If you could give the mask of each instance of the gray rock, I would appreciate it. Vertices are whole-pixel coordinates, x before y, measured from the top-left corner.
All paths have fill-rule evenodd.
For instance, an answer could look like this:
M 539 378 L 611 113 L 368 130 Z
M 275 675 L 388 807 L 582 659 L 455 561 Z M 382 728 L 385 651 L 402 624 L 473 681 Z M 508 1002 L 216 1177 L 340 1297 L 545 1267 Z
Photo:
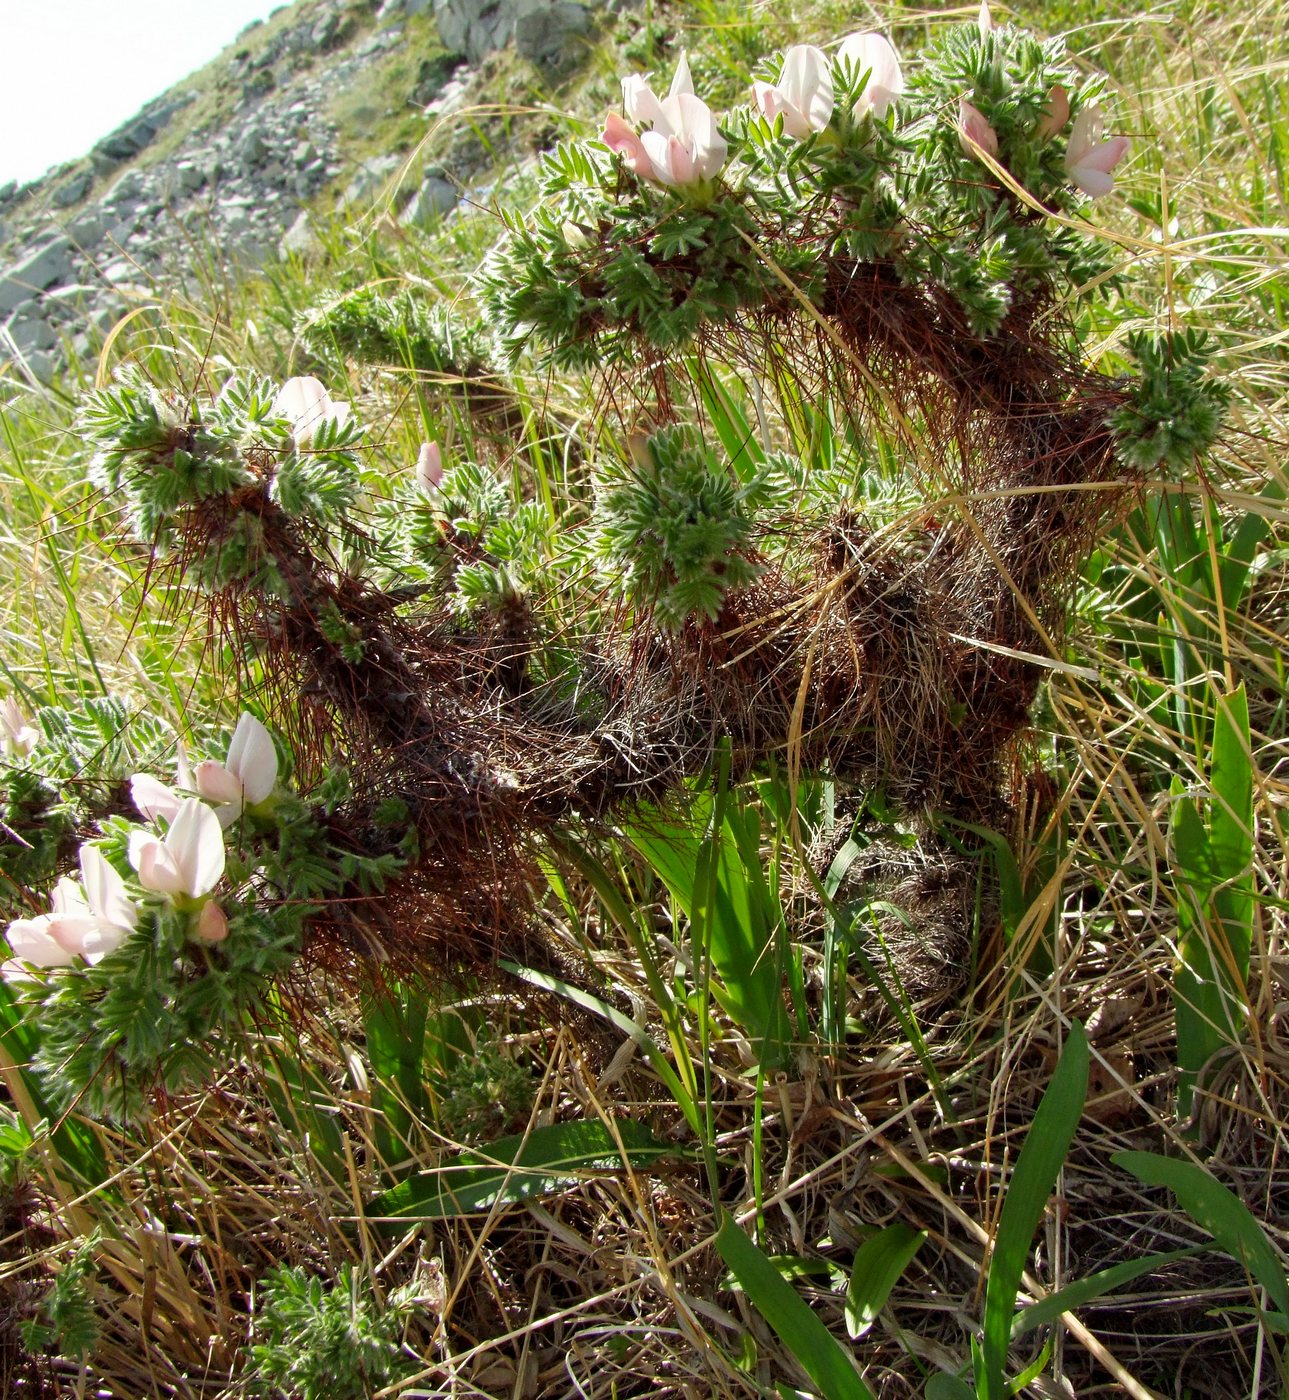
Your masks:
M 69 281 L 73 274 L 73 245 L 70 239 L 60 234 L 8 270 L 0 280 L 0 315 L 6 315 L 31 296 L 32 291 L 40 291 Z
M 343 194 L 342 203 L 352 205 L 366 202 L 379 191 L 393 173 L 402 163 L 401 158 L 395 155 L 370 158 L 359 167 Z
M 55 188 L 51 197 L 52 204 L 59 208 L 65 208 L 78 203 L 87 195 L 92 187 L 94 178 L 91 171 L 84 170 L 74 175 L 70 180 Z
M 399 215 L 399 223 L 403 225 L 427 226 L 457 206 L 460 196 L 456 187 L 448 181 L 441 170 L 436 167 L 425 173 L 421 186 Z
M 319 249 L 320 244 L 307 211 L 302 210 L 281 238 L 279 248 L 280 256 L 284 259 L 290 256 L 305 257 Z
M 51 383 L 62 361 L 50 351 L 34 350 L 23 357 L 26 368 L 32 377 L 43 384 Z
M 297 143 L 292 152 L 291 161 L 297 168 L 305 168 L 313 164 L 317 159 L 317 151 L 311 141 L 302 140 Z
M 181 192 L 191 194 L 202 188 L 207 182 L 206 174 L 199 164 L 191 160 L 185 160 L 178 163 L 175 167 L 175 174 L 178 188 Z
M 91 208 L 69 222 L 66 228 L 67 235 L 84 250 L 95 247 L 101 239 L 106 229 L 106 222 L 103 215 L 99 210 Z
M 5 336 L 19 354 L 26 356 L 36 351 L 50 350 L 58 343 L 57 332 L 42 315 L 22 316 L 14 314 L 5 325 Z
M 549 72 L 557 73 L 575 64 L 585 51 L 585 39 L 590 29 L 590 17 L 584 6 L 575 0 L 542 0 L 516 15 L 514 33 L 516 48 L 519 55 Z
M 256 125 L 248 128 L 239 142 L 239 153 L 244 170 L 250 172 L 266 162 L 270 153 L 270 147 L 265 131 L 261 126 Z

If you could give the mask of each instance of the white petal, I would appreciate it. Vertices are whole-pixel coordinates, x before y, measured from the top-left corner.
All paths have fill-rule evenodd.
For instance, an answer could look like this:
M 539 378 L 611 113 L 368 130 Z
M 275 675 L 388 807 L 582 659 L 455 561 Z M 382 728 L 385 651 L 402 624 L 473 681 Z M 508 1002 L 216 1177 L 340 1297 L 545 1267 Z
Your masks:
M 164 844 L 168 853 L 182 875 L 182 891 L 192 897 L 199 897 L 209 892 L 223 874 L 225 862 L 222 827 L 214 811 L 198 799 L 188 799 L 182 805 L 165 838 Z
M 80 862 L 90 909 L 100 923 L 120 931 L 123 936 L 137 925 L 139 911 L 129 898 L 123 880 L 97 847 L 85 845 L 80 850 Z
M 821 49 L 810 45 L 795 45 L 787 51 L 778 86 L 779 93 L 805 120 L 810 130 L 818 132 L 825 130 L 831 116 L 834 104 L 831 66 L 827 57 Z
M 122 928 L 102 925 L 86 935 L 83 945 L 83 954 L 87 962 L 93 965 L 122 945 L 128 936 L 128 931 Z
M 639 75 L 631 75 L 623 80 L 623 103 L 627 117 L 637 125 L 651 125 L 656 128 L 661 124 L 665 126 L 665 120 L 660 103 L 649 84 L 647 78 Z
M 167 821 L 172 820 L 181 800 L 176 792 L 149 774 L 135 774 L 131 779 L 131 795 L 136 809 L 148 820 L 155 821 L 160 818 Z
M 693 95 L 695 91 L 686 53 L 682 51 L 668 94 L 668 98 L 686 94 Z
M 271 736 L 265 726 L 250 713 L 242 713 L 229 746 L 226 767 L 241 783 L 247 803 L 254 805 L 267 797 L 275 785 L 278 768 L 277 752 Z

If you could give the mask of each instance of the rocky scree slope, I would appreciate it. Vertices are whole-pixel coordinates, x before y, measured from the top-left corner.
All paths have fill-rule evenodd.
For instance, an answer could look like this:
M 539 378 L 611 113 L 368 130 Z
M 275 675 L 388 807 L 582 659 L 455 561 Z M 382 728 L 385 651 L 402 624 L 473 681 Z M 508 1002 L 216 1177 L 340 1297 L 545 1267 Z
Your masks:
M 80 160 L 54 168 L 36 182 L 0 187 L 0 365 L 28 380 L 48 381 L 72 358 L 92 354 L 124 313 L 155 284 L 183 286 L 196 270 L 225 283 L 275 258 L 308 252 L 314 242 L 311 214 L 365 205 L 394 182 L 408 156 L 392 152 L 362 158 L 363 132 L 341 128 L 334 115 L 349 109 L 374 124 L 415 117 L 423 128 L 471 100 L 487 55 L 510 43 L 546 77 L 557 77 L 585 52 L 599 0 L 301 0 L 248 27 L 212 64 L 152 101 Z M 423 224 L 448 214 L 493 161 L 482 141 L 465 134 L 438 163 L 414 167 L 400 182 L 393 210 L 401 223 Z M 397 56 L 404 89 L 386 75 Z

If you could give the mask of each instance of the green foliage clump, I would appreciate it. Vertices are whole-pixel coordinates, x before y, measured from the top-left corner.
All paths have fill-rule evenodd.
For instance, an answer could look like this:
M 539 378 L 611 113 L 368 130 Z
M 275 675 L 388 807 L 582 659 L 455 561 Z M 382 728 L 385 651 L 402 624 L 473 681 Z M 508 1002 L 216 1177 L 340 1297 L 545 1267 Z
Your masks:
M 473 1053 L 454 1060 L 446 1075 L 438 1116 L 443 1132 L 459 1142 L 470 1143 L 488 1140 L 511 1129 L 529 1115 L 534 1101 L 534 1083 L 530 1073 L 493 1040 L 482 1037 L 475 1045 Z
M 1124 467 L 1145 473 L 1163 465 L 1177 473 L 1186 472 L 1212 445 L 1222 425 L 1230 394 L 1228 386 L 1209 378 L 1212 344 L 1204 331 L 1187 329 L 1158 335 L 1136 331 L 1127 338 L 1128 351 L 1138 366 L 1138 374 L 1126 382 L 1130 400 L 1111 415 L 1110 424 L 1116 435 L 1116 453 Z
M 782 484 L 772 473 L 759 469 L 742 481 L 714 457 L 692 429 L 678 428 L 660 431 L 638 446 L 627 461 L 606 466 L 597 488 L 593 549 L 609 587 L 641 609 L 651 609 L 659 625 L 676 630 L 693 616 L 715 620 L 728 590 L 750 584 L 761 571 L 754 542 L 757 510 L 776 499 Z
M 670 352 L 692 344 L 704 329 L 800 314 L 803 304 L 827 312 L 830 274 L 839 262 L 888 264 L 906 286 L 948 294 L 972 335 L 993 336 L 1012 309 L 1052 294 L 1058 281 L 1109 285 L 1109 252 L 1078 230 L 1044 218 L 1044 209 L 1067 215 L 1082 207 L 1065 164 L 1070 126 L 1100 92 L 1098 82 L 1080 84 L 1059 40 L 1041 42 L 1011 24 L 983 33 L 973 24 L 953 29 L 919 64 L 902 98 L 879 120 L 862 98 L 868 74 L 839 57 L 830 71 L 836 101 L 829 125 L 799 141 L 748 108 L 734 111 L 723 122 L 731 156 L 717 178 L 676 190 L 638 177 L 598 142 L 566 143 L 543 161 L 543 201 L 527 222 L 516 222 L 479 277 L 481 295 L 504 352 L 512 360 L 535 344 L 542 362 L 563 368 L 588 368 L 606 359 L 630 365 L 640 348 Z M 996 137 L 1003 180 L 964 143 L 959 128 L 959 100 L 966 98 L 984 115 Z M 1057 91 L 1068 95 L 1068 114 L 1057 130 L 1051 108 Z
M 404 1354 L 399 1340 L 416 1298 L 412 1289 L 395 1290 L 382 1306 L 353 1266 L 345 1263 L 330 1286 L 298 1267 L 280 1266 L 269 1273 L 257 1288 L 252 1346 L 252 1385 L 257 1393 L 297 1397 L 301 1400 L 365 1400 L 379 1389 L 408 1375 L 416 1368 L 416 1357 Z
M 492 253 L 479 278 L 480 295 L 505 357 L 512 362 L 535 340 L 543 362 L 562 369 L 591 369 L 606 355 L 627 359 L 637 338 L 658 350 L 672 351 L 689 345 L 704 325 L 726 325 L 747 309 L 764 305 L 776 285 L 775 276 L 753 249 L 762 229 L 747 200 L 725 189 L 703 204 L 646 186 L 621 172 L 602 146 L 564 144 L 542 159 L 543 190 L 549 203 L 536 211 L 530 225 L 513 224 L 510 237 Z M 776 262 L 808 285 L 815 274 L 813 260 L 786 244 L 772 249 Z
M 277 412 L 275 385 L 265 378 L 237 374 L 212 402 L 170 395 L 126 371 L 119 383 L 88 395 L 82 416 L 90 443 L 96 450 L 90 477 L 109 494 L 123 496 L 135 537 L 163 554 L 176 549 L 178 515 L 203 506 L 211 515 L 207 544 L 190 562 L 193 582 L 212 594 L 236 583 L 290 599 L 291 583 L 278 572 L 265 538 L 263 521 L 255 511 L 229 509 L 229 497 L 244 490 L 261 491 L 293 520 L 314 530 L 345 529 L 360 487 L 360 463 L 356 454 L 364 429 L 352 418 L 329 417 L 315 426 L 303 442 L 295 441 L 291 423 Z
M 53 1352 L 74 1362 L 82 1362 L 93 1350 L 99 1337 L 99 1324 L 94 1302 L 93 1287 L 97 1269 L 95 1256 L 102 1239 L 97 1229 L 82 1240 L 71 1257 L 54 1275 L 51 1285 L 40 1303 L 37 1315 L 24 1321 L 20 1326 L 24 1344 L 30 1352 Z
M 906 285 L 938 285 L 953 295 L 974 335 L 993 335 L 1014 305 L 1050 291 L 1060 278 L 1074 286 L 1094 282 L 1107 274 L 1113 249 L 1075 230 L 1052 224 L 1000 182 L 963 142 L 957 125 L 958 101 L 965 97 L 986 119 L 998 140 L 997 162 L 1037 205 L 1067 214 L 1077 212 L 1083 197 L 1071 190 L 1065 159 L 1069 123 L 1098 96 L 1099 82 L 1082 85 L 1067 60 L 1062 39 L 1041 41 L 1011 24 L 984 34 L 973 24 L 950 29 L 910 77 L 905 100 L 900 104 L 903 154 L 897 181 L 899 203 L 909 224 L 924 234 L 902 241 L 895 264 Z M 1042 126 L 1058 86 L 1069 93 L 1070 117 L 1062 131 L 1047 133 Z
M 491 372 L 488 339 L 479 323 L 467 323 L 443 303 L 406 289 L 387 296 L 380 285 L 367 285 L 346 293 L 299 316 L 296 333 L 306 349 L 321 361 L 329 361 L 337 353 L 371 364 L 392 365 L 466 382 Z

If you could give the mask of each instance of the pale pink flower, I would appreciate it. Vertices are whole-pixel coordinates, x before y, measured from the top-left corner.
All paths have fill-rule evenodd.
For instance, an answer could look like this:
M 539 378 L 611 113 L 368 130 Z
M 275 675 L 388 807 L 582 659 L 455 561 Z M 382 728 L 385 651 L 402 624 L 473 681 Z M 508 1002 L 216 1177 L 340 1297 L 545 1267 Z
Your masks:
M 415 469 L 416 483 L 422 493 L 428 496 L 436 493 L 444 475 L 440 448 L 438 443 L 425 442 L 421 444 Z
M 977 26 L 982 40 L 986 39 L 993 29 L 992 17 L 987 0 L 981 0 L 977 16 Z
M 710 108 L 695 95 L 687 58 L 682 54 L 667 97 L 659 101 L 645 78 L 634 74 L 623 82 L 624 104 L 628 117 L 638 125 L 650 126 L 638 138 L 651 168 L 647 178 L 666 186 L 681 187 L 703 184 L 719 173 L 728 153 L 728 145 L 720 133 Z
M 1045 108 L 1036 128 L 1037 135 L 1042 139 L 1048 139 L 1060 132 L 1065 126 L 1070 114 L 1069 96 L 1065 88 L 1058 84 L 1049 91 Z
M 958 131 L 961 143 L 968 154 L 978 158 L 982 151 L 992 157 L 998 154 L 998 141 L 996 133 L 982 113 L 964 97 L 959 99 Z
M 874 32 L 860 32 L 847 37 L 839 46 L 838 59 L 850 65 L 856 72 L 865 72 L 869 75 L 862 93 L 854 104 L 853 116 L 856 122 L 869 112 L 877 120 L 884 120 L 891 103 L 903 94 L 905 85 L 898 58 L 892 46 L 884 36 Z
M 350 405 L 346 402 L 333 401 L 320 381 L 312 376 L 290 378 L 283 384 L 274 401 L 272 410 L 275 416 L 286 419 L 292 423 L 292 435 L 297 450 L 303 450 L 325 423 L 332 421 L 342 424 L 350 417 Z
M 52 894 L 50 912 L 33 918 L 14 920 L 5 933 L 16 960 L 0 966 L 0 975 L 10 979 L 23 976 L 21 963 L 42 967 L 66 966 L 79 956 L 93 965 L 120 946 L 138 924 L 139 910 L 129 898 L 123 880 L 97 847 L 84 845 L 79 854 L 84 887 L 68 877 L 60 878 Z
M 639 177 L 651 180 L 655 178 L 652 164 L 637 131 L 616 112 L 608 112 L 600 140 L 616 154 L 620 155 L 628 168 Z
M 1103 141 L 1103 117 L 1098 107 L 1084 107 L 1075 119 L 1069 138 L 1065 160 L 1066 171 L 1075 185 L 1094 199 L 1110 192 L 1114 184 L 1111 171 L 1130 149 L 1130 141 L 1125 136 Z
M 834 106 L 834 96 L 830 61 L 821 49 L 808 45 L 794 45 L 786 51 L 779 81 L 774 86 L 760 80 L 754 84 L 755 102 L 762 113 L 770 123 L 782 116 L 784 132 L 796 139 L 804 140 L 814 132 L 822 132 L 828 125 Z
M 0 748 L 18 757 L 27 758 L 39 742 L 40 734 L 27 720 L 13 696 L 8 696 L 0 706 L 0 729 L 4 730 L 0 742 Z
M 243 712 L 234 731 L 224 764 L 210 759 L 199 763 L 194 770 L 194 781 L 197 792 L 209 801 L 234 805 L 237 812 L 243 805 L 254 806 L 266 799 L 275 787 L 278 769 L 278 757 L 271 735 L 260 721 L 248 713 Z
M 223 874 L 225 863 L 223 829 L 214 811 L 198 799 L 190 798 L 183 802 L 163 838 L 138 829 L 131 833 L 128 850 L 130 862 L 144 888 L 163 894 L 198 899 L 209 893 Z

